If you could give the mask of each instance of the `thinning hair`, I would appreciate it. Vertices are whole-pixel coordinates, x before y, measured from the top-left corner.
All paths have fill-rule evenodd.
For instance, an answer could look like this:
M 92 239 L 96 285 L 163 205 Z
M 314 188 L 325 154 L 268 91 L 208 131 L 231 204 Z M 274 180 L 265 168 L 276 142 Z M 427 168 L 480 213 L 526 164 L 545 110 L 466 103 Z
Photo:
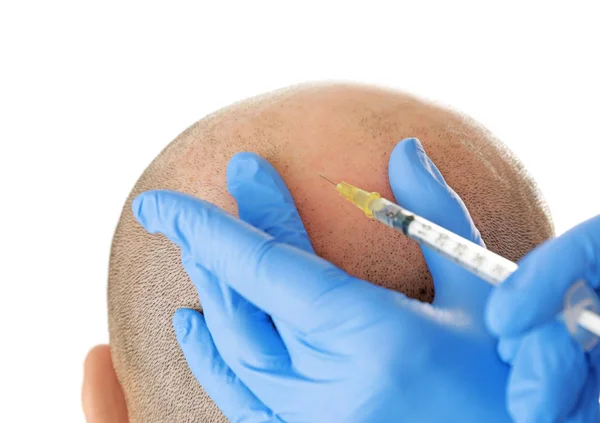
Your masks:
M 140 177 L 125 205 L 114 236 L 110 260 L 108 295 L 110 341 L 116 371 L 124 390 L 132 422 L 223 422 L 227 421 L 193 377 L 177 344 L 171 325 L 172 314 L 180 307 L 201 308 L 195 289 L 182 268 L 178 249 L 162 237 L 149 235 L 135 221 L 130 210 L 132 199 L 141 192 L 151 189 L 172 189 L 199 196 L 236 215 L 236 204 L 227 192 L 225 173 L 228 159 L 238 151 L 254 151 L 269 160 L 282 175 L 294 197 L 316 252 L 354 275 L 425 301 L 434 298 L 431 278 L 417 246 L 387 232 L 383 243 L 381 229 L 368 230 L 361 237 L 348 233 L 343 224 L 325 218 L 312 199 L 310 190 L 317 184 L 319 171 L 375 188 L 388 197 L 392 197 L 387 180 L 387 162 L 394 145 L 404 137 L 417 136 L 448 182 L 463 199 L 489 248 L 515 261 L 554 233 L 548 211 L 534 183 L 514 155 L 486 129 L 464 115 L 401 93 L 377 88 L 345 84 L 320 84 L 293 87 L 240 102 L 206 117 L 190 127 L 165 148 Z

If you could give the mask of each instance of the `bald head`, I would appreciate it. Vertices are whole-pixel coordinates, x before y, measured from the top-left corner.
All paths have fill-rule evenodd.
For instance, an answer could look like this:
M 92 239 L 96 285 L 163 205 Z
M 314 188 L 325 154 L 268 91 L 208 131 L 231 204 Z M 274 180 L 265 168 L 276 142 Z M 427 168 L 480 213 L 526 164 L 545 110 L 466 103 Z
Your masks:
M 347 85 L 311 85 L 282 90 L 233 105 L 201 120 L 174 140 L 146 170 L 134 188 L 125 206 L 113 241 L 109 278 L 109 325 L 114 364 L 125 393 L 132 422 L 226 422 L 191 374 L 177 344 L 171 325 L 171 315 L 180 307 L 201 308 L 193 285 L 181 267 L 179 250 L 163 238 L 149 235 L 135 221 L 130 211 L 131 200 L 139 193 L 151 189 L 172 189 L 198 196 L 236 215 L 236 204 L 226 191 L 226 168 L 229 159 L 239 151 L 255 151 L 274 165 L 290 189 L 316 252 L 353 275 L 427 301 L 433 299 L 433 284 L 418 246 L 400 235 L 364 218 L 359 210 L 347 205 L 318 174 L 323 174 L 333 180 L 344 180 L 393 199 L 387 176 L 389 154 L 400 139 L 417 136 L 448 182 L 463 199 L 488 248 L 512 260 L 517 260 L 552 234 L 552 226 L 545 206 L 533 182 L 513 155 L 484 128 L 465 116 L 400 93 L 370 87 Z

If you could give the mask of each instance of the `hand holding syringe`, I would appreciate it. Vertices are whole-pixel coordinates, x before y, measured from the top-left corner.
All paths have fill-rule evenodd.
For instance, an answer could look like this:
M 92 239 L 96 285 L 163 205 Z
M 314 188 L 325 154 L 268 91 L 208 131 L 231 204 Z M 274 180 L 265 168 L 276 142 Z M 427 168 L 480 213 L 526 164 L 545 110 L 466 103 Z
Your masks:
M 336 184 L 322 177 L 336 186 L 336 190 L 345 198 L 361 209 L 367 217 L 375 219 L 388 226 L 402 232 L 407 236 L 427 246 L 453 261 L 492 285 L 500 284 L 519 268 L 516 264 L 415 214 L 383 198 L 377 192 L 368 192 L 344 182 Z M 591 350 L 598 342 L 600 334 L 600 300 L 593 290 L 584 282 L 580 281 L 572 286 L 565 296 L 563 314 L 559 317 L 563 319 L 570 333 L 586 351 Z

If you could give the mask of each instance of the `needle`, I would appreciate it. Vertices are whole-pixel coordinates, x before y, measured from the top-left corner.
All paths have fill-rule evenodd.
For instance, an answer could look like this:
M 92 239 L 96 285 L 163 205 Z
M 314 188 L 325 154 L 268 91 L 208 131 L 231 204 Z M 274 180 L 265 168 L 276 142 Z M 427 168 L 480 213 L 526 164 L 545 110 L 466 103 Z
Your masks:
M 332 184 L 333 185 L 338 185 L 336 184 L 325 177 L 323 175 L 319 174 L 320 177 L 324 179 L 328 182 Z

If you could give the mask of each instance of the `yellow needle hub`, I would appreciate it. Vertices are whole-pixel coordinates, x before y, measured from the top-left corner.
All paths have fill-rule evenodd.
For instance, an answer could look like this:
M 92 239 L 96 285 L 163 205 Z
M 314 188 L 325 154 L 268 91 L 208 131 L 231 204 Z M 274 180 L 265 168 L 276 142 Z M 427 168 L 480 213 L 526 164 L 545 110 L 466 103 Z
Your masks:
M 373 214 L 371 210 L 371 204 L 373 201 L 381 198 L 380 194 L 376 192 L 368 192 L 345 182 L 341 182 L 336 185 L 336 190 L 345 198 L 362 210 L 367 217 L 373 218 Z

